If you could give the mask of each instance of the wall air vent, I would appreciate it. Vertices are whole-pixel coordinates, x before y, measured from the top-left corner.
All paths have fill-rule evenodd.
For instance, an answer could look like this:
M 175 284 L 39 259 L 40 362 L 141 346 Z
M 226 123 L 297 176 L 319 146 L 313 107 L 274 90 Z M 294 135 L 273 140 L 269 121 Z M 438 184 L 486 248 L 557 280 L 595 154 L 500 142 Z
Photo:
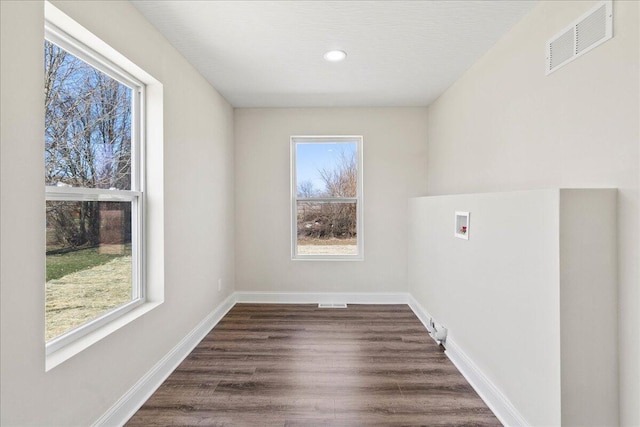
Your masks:
M 612 0 L 606 0 L 597 3 L 592 9 L 578 19 L 568 27 L 564 29 L 553 37 L 547 42 L 546 73 L 548 75 L 568 63 L 613 37 L 613 17 Z

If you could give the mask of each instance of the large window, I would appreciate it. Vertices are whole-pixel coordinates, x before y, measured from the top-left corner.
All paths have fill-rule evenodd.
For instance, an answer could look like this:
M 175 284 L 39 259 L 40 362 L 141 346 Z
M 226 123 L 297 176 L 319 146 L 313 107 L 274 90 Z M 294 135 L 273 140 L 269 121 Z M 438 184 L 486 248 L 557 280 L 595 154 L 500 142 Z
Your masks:
M 292 259 L 336 260 L 363 259 L 362 212 L 362 136 L 295 136 L 291 138 L 292 228 Z
M 144 85 L 119 67 L 49 23 L 45 29 L 44 54 L 45 130 L 46 258 L 46 312 L 45 337 L 49 354 L 143 303 L 145 291 L 143 273 L 144 148 L 142 130 Z

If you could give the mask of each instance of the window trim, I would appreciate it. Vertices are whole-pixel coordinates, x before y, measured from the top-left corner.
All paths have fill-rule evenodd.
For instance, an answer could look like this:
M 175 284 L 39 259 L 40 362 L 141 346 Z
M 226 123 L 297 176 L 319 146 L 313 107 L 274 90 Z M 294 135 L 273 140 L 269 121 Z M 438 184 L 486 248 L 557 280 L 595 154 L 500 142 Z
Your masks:
M 116 80 L 131 90 L 132 103 L 131 118 L 131 190 L 125 190 L 56 186 L 45 185 L 45 201 L 100 201 L 131 202 L 132 222 L 132 295 L 130 301 L 114 308 L 44 343 L 47 357 L 67 347 L 97 330 L 106 326 L 147 302 L 147 288 L 145 273 L 146 269 L 145 194 L 145 121 L 146 115 L 145 111 L 146 87 L 144 83 L 104 56 L 98 53 L 81 40 L 70 35 L 45 17 L 45 39 L 83 61 L 100 72 Z
M 291 237 L 291 260 L 296 261 L 364 261 L 364 246 L 363 197 L 364 193 L 363 182 L 363 135 L 295 135 L 290 137 L 290 180 L 291 184 L 290 193 L 291 205 L 290 209 Z M 345 143 L 350 142 L 356 142 L 358 167 L 357 174 L 357 197 L 344 197 L 322 198 L 315 197 L 307 198 L 297 196 L 297 170 L 296 166 L 297 144 L 304 143 L 316 144 L 321 143 Z M 301 255 L 297 253 L 297 204 L 300 201 L 336 203 L 356 203 L 356 233 L 357 255 Z

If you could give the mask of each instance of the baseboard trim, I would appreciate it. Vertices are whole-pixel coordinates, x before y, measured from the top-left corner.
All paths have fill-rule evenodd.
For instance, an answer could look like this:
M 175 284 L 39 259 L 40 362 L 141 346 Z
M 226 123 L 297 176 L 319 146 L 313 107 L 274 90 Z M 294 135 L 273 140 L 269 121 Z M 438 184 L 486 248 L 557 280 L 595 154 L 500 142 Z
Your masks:
M 110 408 L 95 422 L 92 426 L 121 426 L 125 424 L 198 344 L 235 304 L 235 293 L 228 297 L 190 332 L 139 380 Z
M 448 357 L 485 403 L 492 411 L 503 425 L 508 426 L 528 426 L 530 425 L 509 400 L 482 372 L 476 364 L 466 354 L 457 344 L 454 337 L 450 335 L 446 341 L 446 349 L 445 353 Z M 430 314 L 417 301 L 413 296 L 409 294 L 408 299 L 408 304 L 421 322 L 428 329 Z
M 288 304 L 306 304 L 329 303 L 364 304 L 407 304 L 409 295 L 403 292 L 389 293 L 385 292 L 373 293 L 331 292 L 260 292 L 238 291 L 235 294 L 237 303 L 265 303 Z
M 448 336 L 446 344 L 446 349 L 445 353 L 452 362 L 504 426 L 531 426 L 509 400 L 483 373 L 467 354 L 458 346 L 453 336 Z
M 431 338 L 439 345 L 441 344 L 435 337 L 434 331 L 430 328 L 430 322 L 431 316 L 422 305 L 421 306 L 413 296 L 409 294 L 408 299 L 408 304 L 411 309 L 425 327 Z
M 518 411 L 504 394 L 490 381 L 467 355 L 462 350 L 457 344 L 454 337 L 448 336 L 446 344 L 446 349 L 445 353 L 452 362 L 504 426 L 531 426 Z
M 429 332 L 429 321 L 431 317 L 430 315 L 423 306 L 419 304 L 417 300 L 410 294 L 408 294 L 408 301 L 407 303 L 414 313 Z

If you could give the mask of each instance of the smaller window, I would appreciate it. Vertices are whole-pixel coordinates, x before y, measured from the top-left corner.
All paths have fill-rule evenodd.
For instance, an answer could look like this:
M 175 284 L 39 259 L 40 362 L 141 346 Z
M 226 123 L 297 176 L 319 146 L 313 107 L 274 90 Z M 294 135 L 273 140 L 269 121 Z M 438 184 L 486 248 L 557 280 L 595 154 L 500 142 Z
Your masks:
M 363 260 L 363 249 L 362 158 L 362 136 L 293 136 L 291 141 L 292 247 L 292 260 Z

